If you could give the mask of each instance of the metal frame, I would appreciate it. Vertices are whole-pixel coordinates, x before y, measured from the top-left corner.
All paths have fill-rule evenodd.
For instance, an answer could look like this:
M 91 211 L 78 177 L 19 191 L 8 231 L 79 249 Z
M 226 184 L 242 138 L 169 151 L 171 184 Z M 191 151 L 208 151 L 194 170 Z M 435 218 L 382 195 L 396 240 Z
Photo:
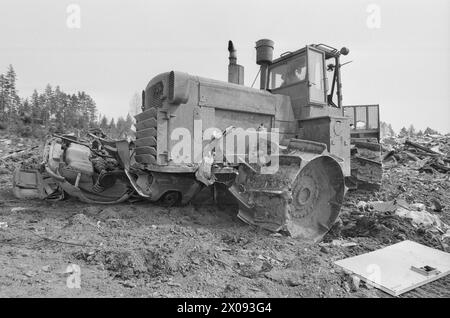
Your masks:
M 354 127 L 351 131 L 354 135 L 357 134 L 374 134 L 374 132 L 377 136 L 377 139 L 380 140 L 380 113 L 379 104 L 370 104 L 366 105 L 349 105 L 343 106 L 343 111 L 345 115 L 345 110 L 348 109 L 352 108 L 353 110 L 353 121 L 352 123 Z M 362 129 L 358 129 L 356 128 L 357 116 L 356 117 L 357 108 L 365 108 L 366 112 L 366 116 L 365 127 Z M 377 109 L 377 127 L 375 128 L 369 128 L 369 108 L 373 108 L 376 107 Z
M 295 58 L 300 55 L 305 54 L 306 60 L 306 73 L 305 80 L 299 81 L 282 87 L 284 89 L 285 88 L 297 85 L 301 83 L 307 83 L 307 88 L 306 93 L 308 102 L 306 106 L 312 105 L 313 106 L 328 106 L 327 95 L 326 86 L 327 88 L 327 82 L 325 66 L 325 52 L 312 46 L 308 45 L 303 48 L 289 54 L 283 55 L 279 58 L 274 60 L 272 64 L 270 65 L 268 70 L 269 76 L 269 86 L 272 80 L 270 75 L 273 68 L 281 65 L 286 64 L 291 60 Z M 313 51 L 322 55 L 322 78 L 324 89 L 324 102 L 312 101 L 310 95 L 310 67 L 309 63 L 310 59 L 309 55 L 309 51 Z M 273 89 L 269 89 L 269 92 L 276 93 L 281 87 Z
M 327 85 L 325 81 L 326 81 L 325 60 L 325 53 L 322 51 L 309 45 L 306 46 L 307 52 L 307 68 L 308 88 L 307 92 L 308 96 L 308 101 L 310 105 L 327 106 L 328 106 L 327 97 L 326 87 Z M 324 88 L 324 94 L 323 98 L 324 102 L 322 103 L 316 101 L 312 101 L 310 97 L 310 92 L 309 88 L 311 87 L 310 84 L 309 69 L 310 71 L 309 62 L 309 51 L 314 51 L 321 54 L 322 58 L 322 77 Z

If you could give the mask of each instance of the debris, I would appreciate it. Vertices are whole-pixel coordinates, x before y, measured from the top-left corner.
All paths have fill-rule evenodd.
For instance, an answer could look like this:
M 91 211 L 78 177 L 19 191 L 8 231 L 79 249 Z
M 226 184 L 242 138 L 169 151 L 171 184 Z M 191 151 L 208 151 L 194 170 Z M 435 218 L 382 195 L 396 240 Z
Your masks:
M 394 214 L 398 215 L 398 216 L 410 219 L 417 225 L 428 227 L 434 226 L 438 227 L 442 229 L 447 227 L 440 219 L 437 215 L 435 215 L 423 210 L 410 210 L 403 207 L 398 207 Z
M 42 271 L 46 272 L 50 272 L 50 266 L 48 265 L 46 265 L 41 268 L 42 270 Z
M 300 280 L 296 278 L 289 278 L 286 280 L 286 284 L 289 286 L 293 287 L 301 285 L 301 280 Z
M 27 208 L 21 207 L 13 207 L 15 208 L 11 208 L 11 213 L 13 213 L 27 210 Z
M 349 285 L 347 281 L 344 281 L 342 284 L 343 289 L 348 293 L 352 292 L 351 291 L 350 285 Z
M 368 205 L 370 209 L 378 212 L 392 212 L 396 210 L 396 206 L 394 201 L 382 202 L 384 201 L 374 201 L 372 202 L 368 202 Z
M 357 206 L 357 207 L 360 211 L 364 211 L 365 210 L 367 206 L 367 202 L 363 201 L 359 201 L 356 206 Z
M 0 222 L 0 229 L 6 229 L 8 227 L 8 223 L 6 222 Z
M 36 275 L 36 273 L 30 270 L 31 271 L 27 271 L 24 275 L 30 278 Z
M 432 198 L 430 199 L 431 203 L 431 209 L 436 212 L 442 212 L 443 207 L 441 203 L 436 198 Z
M 410 204 L 410 207 L 418 211 L 425 211 L 426 209 L 426 208 L 425 204 L 421 203 L 412 203 L 414 204 Z
M 136 286 L 137 285 L 129 281 L 121 281 L 120 284 L 125 287 L 130 288 L 135 288 Z
M 0 160 L 5 160 L 9 158 L 13 157 L 20 154 L 24 152 L 28 152 L 39 147 L 40 146 L 34 146 L 34 147 L 22 149 L 16 150 L 11 152 L 7 155 L 2 157 L 0 157 Z M 23 144 L 22 145 L 23 147 Z
M 333 240 L 331 243 L 332 246 L 347 247 L 353 247 L 358 245 L 357 243 L 353 242 L 346 241 L 344 240 Z
M 352 291 L 357 291 L 359 289 L 361 280 L 358 276 L 354 275 L 351 275 L 351 287 Z
M 413 142 L 409 140 L 406 140 L 405 143 L 405 145 L 413 147 L 421 150 L 431 154 L 438 154 L 438 153 L 432 150 L 417 143 Z
M 379 250 L 345 259 L 336 262 L 334 263 L 345 270 L 357 275 L 363 280 L 372 284 L 376 287 L 391 295 L 396 296 L 443 277 L 450 273 L 450 254 L 407 240 Z M 419 268 L 427 267 L 437 269 L 434 274 L 424 275 L 410 268 L 413 266 Z
M 275 233 L 270 234 L 271 237 L 282 237 L 282 234 L 277 232 Z

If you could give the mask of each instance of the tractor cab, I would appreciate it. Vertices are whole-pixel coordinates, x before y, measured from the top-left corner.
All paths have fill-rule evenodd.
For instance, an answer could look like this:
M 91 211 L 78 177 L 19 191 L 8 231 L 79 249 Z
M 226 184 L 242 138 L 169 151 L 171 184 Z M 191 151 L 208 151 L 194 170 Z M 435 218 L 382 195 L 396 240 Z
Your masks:
M 286 95 L 291 97 L 291 102 L 297 119 L 301 119 L 326 115 L 327 114 L 342 115 L 342 99 L 340 69 L 340 64 L 339 59 L 340 55 L 346 55 L 350 52 L 346 47 L 339 50 L 323 44 L 314 45 L 309 45 L 297 51 L 283 53 L 280 57 L 269 62 L 264 60 L 264 51 L 271 42 L 263 42 L 271 40 L 261 40 L 257 49 L 261 48 L 261 59 L 257 61 L 261 66 L 261 88 L 276 94 Z

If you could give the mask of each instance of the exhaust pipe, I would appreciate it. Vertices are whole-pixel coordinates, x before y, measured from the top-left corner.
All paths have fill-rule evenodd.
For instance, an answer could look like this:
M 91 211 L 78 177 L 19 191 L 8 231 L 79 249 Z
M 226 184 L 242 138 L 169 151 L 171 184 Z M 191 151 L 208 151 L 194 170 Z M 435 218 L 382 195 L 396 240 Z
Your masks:
M 240 65 L 237 64 L 237 58 L 236 51 L 234 47 L 233 42 L 230 40 L 228 43 L 229 58 L 228 73 L 228 81 L 229 83 L 233 83 L 241 85 L 244 85 L 244 67 Z
M 274 41 L 267 39 L 262 39 L 256 42 L 256 51 L 257 55 L 256 58 L 256 62 L 260 67 L 260 89 L 265 91 L 268 87 L 268 69 L 273 59 Z

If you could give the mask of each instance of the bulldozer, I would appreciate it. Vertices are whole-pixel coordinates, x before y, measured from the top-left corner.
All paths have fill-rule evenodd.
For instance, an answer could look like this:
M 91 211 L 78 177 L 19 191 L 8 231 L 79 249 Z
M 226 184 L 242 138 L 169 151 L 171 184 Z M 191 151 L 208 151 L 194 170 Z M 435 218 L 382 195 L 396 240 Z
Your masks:
M 263 39 L 256 42 L 256 62 L 259 66 L 260 89 L 244 86 L 244 67 L 237 63 L 237 52 L 232 42 L 228 44 L 229 57 L 228 82 L 211 79 L 176 71 L 169 71 L 153 77 L 142 92 L 142 112 L 135 116 L 136 139 L 131 142 L 110 140 L 100 133 L 89 132 L 89 140 L 80 140 L 72 136 L 56 135 L 46 142 L 41 170 L 45 180 L 57 180 L 59 192 L 75 196 L 85 202 L 111 204 L 122 202 L 134 196 L 164 205 L 187 204 L 204 192 L 209 192 L 218 204 L 234 204 L 238 210 L 238 217 L 247 223 L 275 232 L 283 232 L 294 237 L 315 241 L 320 240 L 334 224 L 339 214 L 352 175 L 351 158 L 350 118 L 345 116 L 342 102 L 341 57 L 350 53 L 346 47 L 339 49 L 323 44 L 312 44 L 274 59 L 274 41 Z M 52 197 L 62 197 L 53 193 Z

